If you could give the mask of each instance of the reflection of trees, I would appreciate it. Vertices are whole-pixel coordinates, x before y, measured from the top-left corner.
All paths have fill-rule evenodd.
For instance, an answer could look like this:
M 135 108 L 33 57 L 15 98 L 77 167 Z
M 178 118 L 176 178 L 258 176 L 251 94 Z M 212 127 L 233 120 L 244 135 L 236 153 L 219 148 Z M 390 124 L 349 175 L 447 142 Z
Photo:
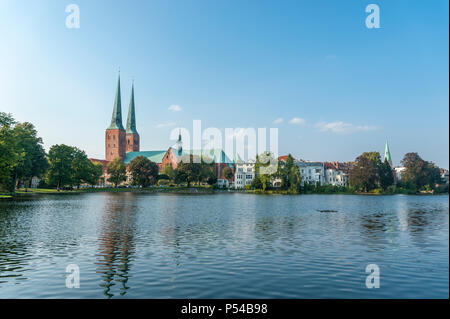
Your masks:
M 32 245 L 30 233 L 30 227 L 32 224 L 32 214 L 18 214 L 25 208 L 16 201 L 5 201 L 0 204 L 0 290 L 2 284 L 13 278 L 17 279 L 15 283 L 17 284 L 22 280 L 26 279 L 24 276 L 26 268 L 30 261 L 31 257 L 30 246 Z
M 131 288 L 127 284 L 129 277 L 130 264 L 132 260 L 135 249 L 133 238 L 135 230 L 135 208 L 134 203 L 135 195 L 131 193 L 121 194 L 116 194 L 110 193 L 103 212 L 100 236 L 98 239 L 99 245 L 97 256 L 97 273 L 102 274 L 102 283 L 99 285 L 104 289 L 104 293 L 107 298 L 112 298 L 115 294 L 111 291 L 114 285 L 119 284 L 121 297 Z
M 379 213 L 363 213 L 359 216 L 361 229 L 361 233 L 362 237 L 366 239 L 366 244 L 370 247 L 377 250 L 385 247 L 387 241 L 392 241 L 392 238 L 388 238 L 388 233 L 390 228 L 394 227 L 392 217 L 390 213 L 386 212 L 381 212 Z

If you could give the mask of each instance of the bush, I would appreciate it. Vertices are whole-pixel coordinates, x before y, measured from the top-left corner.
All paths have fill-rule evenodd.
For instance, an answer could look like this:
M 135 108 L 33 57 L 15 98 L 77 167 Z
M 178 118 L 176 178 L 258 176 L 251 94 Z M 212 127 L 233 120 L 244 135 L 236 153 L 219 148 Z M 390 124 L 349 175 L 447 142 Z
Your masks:
M 168 186 L 170 183 L 170 181 L 165 179 L 160 179 L 159 181 L 158 179 L 157 185 L 160 186 Z
M 383 193 L 383 189 L 381 188 L 377 188 L 370 190 L 369 193 L 376 194 L 381 194 Z
M 168 175 L 164 174 L 159 174 L 157 177 L 158 182 L 160 180 L 170 180 L 170 177 Z

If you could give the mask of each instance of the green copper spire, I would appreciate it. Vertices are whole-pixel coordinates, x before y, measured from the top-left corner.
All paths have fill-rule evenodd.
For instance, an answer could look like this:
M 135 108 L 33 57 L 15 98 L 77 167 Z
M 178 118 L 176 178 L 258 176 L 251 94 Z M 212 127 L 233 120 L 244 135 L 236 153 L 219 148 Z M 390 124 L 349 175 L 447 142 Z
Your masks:
M 392 161 L 390 152 L 389 147 L 387 139 L 386 142 L 385 149 L 384 160 L 387 160 L 391 166 L 392 168 Z
M 132 89 L 130 101 L 128 116 L 127 120 L 126 133 L 131 133 L 138 134 L 137 129 L 136 131 L 135 111 L 134 92 L 134 82 L 132 85 Z
M 119 75 L 117 89 L 115 99 L 114 106 L 111 123 L 108 129 L 117 129 L 124 130 L 122 123 L 121 101 L 120 84 L 120 72 Z
M 181 130 L 180 128 L 179 133 L 178 139 L 176 144 L 177 150 L 179 157 L 182 153 L 182 141 Z

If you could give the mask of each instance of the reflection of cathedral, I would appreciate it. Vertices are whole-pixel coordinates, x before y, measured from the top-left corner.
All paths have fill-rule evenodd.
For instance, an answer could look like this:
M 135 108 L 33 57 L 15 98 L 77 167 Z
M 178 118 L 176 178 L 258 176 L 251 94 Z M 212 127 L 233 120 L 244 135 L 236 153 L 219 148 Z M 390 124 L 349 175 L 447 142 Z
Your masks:
M 116 92 L 111 122 L 105 133 L 105 160 L 93 159 L 90 161 L 103 163 L 105 172 L 107 163 L 118 157 L 122 158 L 125 164 L 128 165 L 132 159 L 138 156 L 143 156 L 158 164 L 161 171 L 165 165 L 170 165 L 175 169 L 181 156 L 188 155 L 205 156 L 213 159 L 215 164 L 215 172 L 217 177 L 221 177 L 223 168 L 229 166 L 233 167 L 233 161 L 231 161 L 222 149 L 200 150 L 183 150 L 182 145 L 181 134 L 175 147 L 170 147 L 165 150 L 160 150 L 140 151 L 140 137 L 136 128 L 135 102 L 134 95 L 134 83 L 132 86 L 126 128 L 123 127 L 122 122 L 121 97 L 120 77 L 119 77 Z
M 114 297 L 114 287 L 117 283 L 120 296 L 124 296 L 129 288 L 127 284 L 129 276 L 130 265 L 135 251 L 135 247 L 133 239 L 136 224 L 133 206 L 128 205 L 122 208 L 119 199 L 115 200 L 116 194 L 109 194 L 110 198 L 104 210 L 102 218 L 102 225 L 99 240 L 98 238 L 99 246 L 97 256 L 97 273 L 102 274 L 102 281 L 100 285 L 104 290 L 104 294 L 108 298 Z

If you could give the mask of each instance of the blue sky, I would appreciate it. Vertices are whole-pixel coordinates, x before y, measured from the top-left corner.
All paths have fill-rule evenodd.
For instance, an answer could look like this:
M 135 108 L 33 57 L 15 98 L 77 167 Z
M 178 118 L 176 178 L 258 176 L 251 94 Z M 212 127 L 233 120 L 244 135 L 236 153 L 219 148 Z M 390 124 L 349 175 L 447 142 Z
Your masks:
M 137 120 L 142 150 L 166 149 L 173 144 L 169 139 L 170 130 L 178 126 L 192 128 L 192 120 L 201 119 L 203 128 L 279 127 L 279 154 L 290 152 L 298 158 L 322 161 L 349 161 L 365 151 L 384 151 L 384 143 L 388 137 L 394 164 L 398 164 L 405 152 L 416 151 L 425 159 L 447 168 L 449 159 L 449 90 L 448 1 L 239 1 L 172 1 L 44 1 L 2 0 L 0 4 L 0 111 L 12 113 L 17 120 L 34 122 L 48 149 L 53 144 L 65 143 L 84 149 L 90 157 L 104 158 L 104 132 L 110 121 L 119 66 L 121 71 L 123 119 L 126 119 L 131 88 L 131 80 L 134 76 Z M 365 6 L 374 2 L 380 6 L 381 29 L 367 29 Z M 67 29 L 65 7 L 72 2 L 80 6 L 80 29 Z M 170 105 L 178 105 L 180 110 L 169 110 Z

